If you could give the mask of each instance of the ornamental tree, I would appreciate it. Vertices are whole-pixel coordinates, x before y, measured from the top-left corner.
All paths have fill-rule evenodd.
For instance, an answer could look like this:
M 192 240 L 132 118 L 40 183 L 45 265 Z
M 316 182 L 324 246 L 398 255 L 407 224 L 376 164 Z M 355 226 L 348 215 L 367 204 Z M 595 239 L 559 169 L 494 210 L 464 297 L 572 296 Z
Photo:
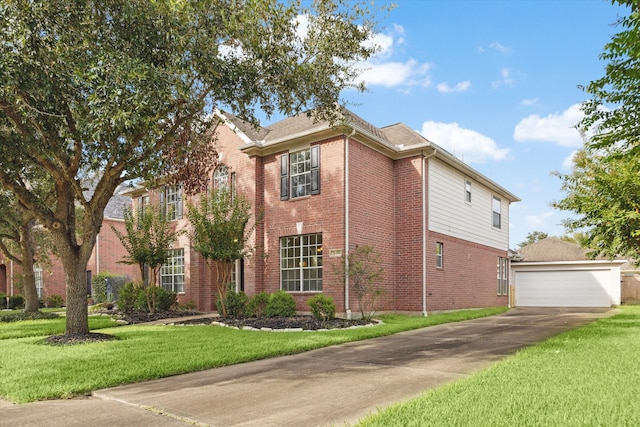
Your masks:
M 197 205 L 188 205 L 187 215 L 191 225 L 190 237 L 192 248 L 202 256 L 210 269 L 211 277 L 215 277 L 215 282 L 218 306 L 223 316 L 227 316 L 226 297 L 227 293 L 230 289 L 230 282 L 232 269 L 236 261 L 247 255 L 252 249 L 246 244 L 254 227 L 246 228 L 251 216 L 251 205 L 245 198 L 226 189 L 214 190 L 212 194 L 203 194 Z
M 353 87 L 359 64 L 375 51 L 375 46 L 363 43 L 372 36 L 372 12 L 364 5 L 338 0 L 317 0 L 310 6 L 276 0 L 205 0 L 196 2 L 168 0 L 91 0 L 70 3 L 66 0 L 29 1 L 5 0 L 0 7 L 0 185 L 12 192 L 41 225 L 50 230 L 65 271 L 67 312 L 66 335 L 88 335 L 86 266 L 102 223 L 105 207 L 118 185 L 128 180 L 162 178 L 183 181 L 187 193 L 198 192 L 215 164 L 216 154 L 210 137 L 202 137 L 212 126 L 213 108 L 227 109 L 245 120 L 256 123 L 257 112 L 291 114 L 313 109 L 320 117 L 331 118 L 344 88 Z M 38 168 L 53 188 L 51 203 L 32 191 L 25 173 L 30 168 Z M 91 192 L 87 192 L 83 183 L 86 175 L 97 177 Z M 76 223 L 77 207 L 84 213 Z
M 125 230 L 124 234 L 111 225 L 112 230 L 121 242 L 128 254 L 121 262 L 127 264 L 139 266 L 141 277 L 145 278 L 145 269 L 149 268 L 150 276 L 148 281 L 143 281 L 148 310 L 153 314 L 156 310 L 156 293 L 160 271 L 165 263 L 176 240 L 183 232 L 175 229 L 158 205 L 147 204 L 134 215 L 132 209 L 125 209 L 124 214 Z

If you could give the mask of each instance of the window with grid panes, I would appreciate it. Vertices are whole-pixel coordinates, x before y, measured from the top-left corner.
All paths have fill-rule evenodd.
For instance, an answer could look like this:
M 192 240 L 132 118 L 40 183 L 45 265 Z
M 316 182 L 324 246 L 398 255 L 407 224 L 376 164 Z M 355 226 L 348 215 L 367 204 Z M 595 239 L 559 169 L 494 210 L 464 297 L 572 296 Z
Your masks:
M 281 284 L 281 289 L 290 292 L 309 292 L 322 291 L 323 269 L 322 271 L 323 261 L 322 233 L 305 235 L 285 237 L 280 238 Z
M 172 249 L 169 253 L 169 255 L 165 263 L 161 269 L 161 285 L 164 289 L 178 293 L 184 293 L 184 248 Z

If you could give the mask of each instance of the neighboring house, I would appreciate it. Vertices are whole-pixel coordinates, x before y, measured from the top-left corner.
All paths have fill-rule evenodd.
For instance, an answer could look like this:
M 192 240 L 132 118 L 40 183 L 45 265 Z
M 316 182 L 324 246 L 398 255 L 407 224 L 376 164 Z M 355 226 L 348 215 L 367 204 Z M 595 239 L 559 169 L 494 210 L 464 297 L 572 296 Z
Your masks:
M 578 245 L 554 237 L 550 237 L 521 248 L 518 252 L 519 257 L 512 262 L 512 287 L 516 306 L 583 307 L 608 307 L 621 304 L 621 267 L 626 260 L 590 259 L 586 256 L 587 251 Z
M 262 128 L 254 128 L 229 114 L 220 114 L 225 124 L 218 127 L 216 145 L 220 154 L 220 164 L 211 177 L 211 186 L 223 186 L 245 196 L 253 206 L 254 218 L 261 217 L 249 242 L 255 249 L 254 255 L 237 263 L 234 275 L 236 287 L 250 295 L 263 291 L 270 293 L 282 289 L 294 296 L 299 311 L 308 311 L 307 300 L 318 292 L 334 298 L 338 313 L 348 316 L 359 309 L 353 291 L 336 270 L 343 256 L 358 245 L 370 245 L 383 256 L 384 275 L 381 284 L 385 292 L 378 302 L 377 311 L 420 312 L 508 305 L 508 280 L 509 206 L 517 197 L 402 123 L 378 128 L 347 111 L 341 124 L 334 126 L 322 121 L 316 123 L 304 113 Z M 192 250 L 187 235 L 181 237 L 161 274 L 162 286 L 178 292 L 181 304 L 191 302 L 201 311 L 215 310 L 215 287 L 207 267 L 200 256 Z M 127 191 L 137 208 L 149 203 L 161 203 L 174 219 L 177 227 L 188 229 L 185 200 L 179 187 L 138 188 Z
M 126 254 L 125 249 L 112 230 L 112 226 L 123 233 L 125 229 L 123 217 L 124 208 L 131 206 L 131 199 L 116 193 L 109 202 L 105 210 L 102 226 L 97 238 L 92 254 L 87 266 L 87 293 L 91 294 L 91 279 L 93 275 L 102 272 L 109 272 L 133 278 L 140 277 L 138 266 L 127 265 L 120 262 Z M 59 295 L 66 299 L 66 289 L 63 266 L 60 260 L 54 254 L 51 258 L 51 265 L 44 266 L 36 264 L 34 268 L 36 279 L 36 289 L 40 298 L 45 298 L 54 295 Z M 5 260 L 0 253 L 0 293 L 5 293 L 9 295 L 16 295 L 21 294 L 21 266 L 9 260 Z M 125 187 L 120 187 L 120 191 Z

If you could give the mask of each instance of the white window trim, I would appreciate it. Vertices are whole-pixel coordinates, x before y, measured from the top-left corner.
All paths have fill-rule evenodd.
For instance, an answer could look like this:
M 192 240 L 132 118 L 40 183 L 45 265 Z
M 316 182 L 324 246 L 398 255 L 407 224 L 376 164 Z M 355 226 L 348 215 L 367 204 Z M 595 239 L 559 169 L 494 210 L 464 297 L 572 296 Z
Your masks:
M 172 249 L 164 265 L 162 266 L 160 274 L 160 286 L 167 290 L 181 294 L 185 292 L 184 288 L 185 268 L 185 256 L 183 248 Z M 164 282 L 164 278 L 171 278 L 169 286 L 165 286 Z
M 322 237 L 322 233 L 313 233 L 309 234 L 283 237 L 280 240 L 280 288 L 287 292 L 306 293 L 313 293 L 322 292 L 323 288 L 323 259 L 322 254 L 323 248 Z M 305 290 L 305 272 L 316 271 L 320 272 L 320 277 L 314 278 L 319 285 L 319 289 L 311 289 Z M 284 284 L 285 276 L 284 271 L 291 272 L 298 272 L 299 276 L 295 290 L 285 289 Z M 300 238 L 298 245 L 285 247 L 293 250 L 295 254 L 297 249 L 298 254 L 294 257 L 283 257 L 283 240 Z M 313 245 L 304 243 L 304 240 L 312 236 L 319 237 L 320 242 Z M 304 248 L 311 248 L 316 247 L 316 253 L 313 257 L 310 252 L 305 257 Z M 305 265 L 306 260 L 315 260 L 315 265 Z M 294 267 L 285 266 L 287 260 L 293 261 Z

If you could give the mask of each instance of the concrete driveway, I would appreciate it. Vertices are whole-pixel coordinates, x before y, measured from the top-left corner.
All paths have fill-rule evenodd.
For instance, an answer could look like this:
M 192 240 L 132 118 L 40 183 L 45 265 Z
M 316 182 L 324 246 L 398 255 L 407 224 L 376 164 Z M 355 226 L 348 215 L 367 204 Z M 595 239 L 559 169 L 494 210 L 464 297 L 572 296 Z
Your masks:
M 431 327 L 380 338 L 334 346 L 300 354 L 171 377 L 158 380 L 96 391 L 90 399 L 38 402 L 22 405 L 0 404 L 0 426 L 127 426 L 153 425 L 158 426 L 318 426 L 351 424 L 368 414 L 393 403 L 413 398 L 428 389 L 468 376 L 525 347 L 615 313 L 615 309 L 517 308 L 497 316 Z

